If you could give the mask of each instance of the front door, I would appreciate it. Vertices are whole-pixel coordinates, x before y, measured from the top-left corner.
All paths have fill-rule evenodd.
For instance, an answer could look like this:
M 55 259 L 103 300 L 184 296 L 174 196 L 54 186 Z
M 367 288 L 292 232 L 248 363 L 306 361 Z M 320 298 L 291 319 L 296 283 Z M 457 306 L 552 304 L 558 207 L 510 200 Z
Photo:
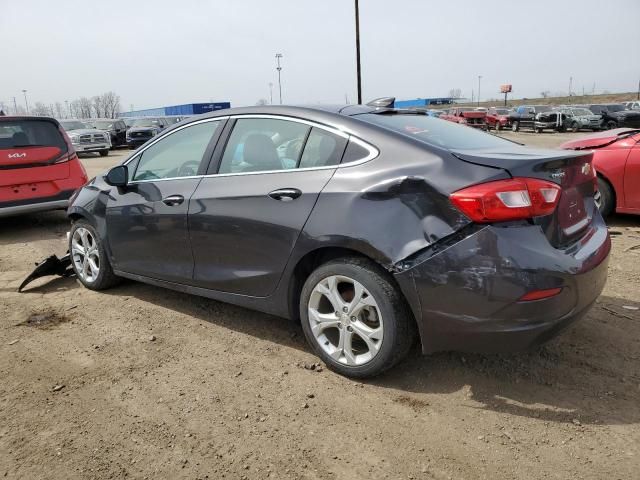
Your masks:
M 189 203 L 209 159 L 216 139 L 215 131 L 220 127 L 220 120 L 213 120 L 190 125 L 172 132 L 142 151 L 129 163 L 131 180 L 126 188 L 112 190 L 107 205 L 106 218 L 109 242 L 115 270 L 164 280 L 189 282 L 193 272 L 193 258 L 190 245 L 187 218 Z
M 221 158 L 217 174 L 205 177 L 196 189 L 189 206 L 189 224 L 195 263 L 194 283 L 204 288 L 253 296 L 267 296 L 275 290 L 300 233 L 314 206 L 321 191 L 333 175 L 345 149 L 347 138 L 327 130 L 296 121 L 270 118 L 243 118 L 236 121 Z

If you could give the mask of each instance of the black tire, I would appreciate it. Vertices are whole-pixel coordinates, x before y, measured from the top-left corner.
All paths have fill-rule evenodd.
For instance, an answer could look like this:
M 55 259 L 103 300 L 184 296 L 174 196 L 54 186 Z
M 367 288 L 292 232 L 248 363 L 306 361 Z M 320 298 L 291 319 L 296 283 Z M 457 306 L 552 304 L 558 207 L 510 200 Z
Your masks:
M 81 219 L 76 221 L 72 224 L 69 239 L 69 252 L 71 253 L 72 267 L 79 281 L 87 288 L 93 290 L 102 290 L 107 289 L 119 283 L 122 279 L 114 274 L 105 249 L 99 236 L 95 228 L 86 219 Z M 100 263 L 99 266 L 99 272 L 94 281 L 88 281 L 79 274 L 74 257 L 72 245 L 74 234 L 79 228 L 84 228 L 88 230 L 94 238 L 99 254 Z
M 599 208 L 600 212 L 603 217 L 606 217 L 613 213 L 615 206 L 615 195 L 613 189 L 608 181 L 598 175 L 598 190 L 600 195 Z
M 513 132 L 518 132 L 519 130 L 519 123 L 518 121 L 514 121 L 511 127 Z
M 614 129 L 618 127 L 617 123 L 615 121 L 611 120 L 610 120 L 608 121 L 607 121 L 604 128 L 607 130 Z
M 495 125 L 496 131 L 498 131 L 502 130 L 502 126 L 500 122 L 498 121 L 497 120 Z
M 542 132 L 543 134 L 543 129 L 541 128 L 534 128 L 535 133 L 541 134 Z
M 398 288 L 383 269 L 370 260 L 356 257 L 342 257 L 322 265 L 312 272 L 304 284 L 300 298 L 300 316 L 303 330 L 306 338 L 316 354 L 325 362 L 328 368 L 344 376 L 355 378 L 366 378 L 376 376 L 392 367 L 406 357 L 416 338 L 416 326 L 411 311 Z M 350 366 L 333 359 L 320 345 L 312 332 L 309 317 L 309 304 L 314 288 L 324 279 L 334 275 L 345 276 L 358 282 L 371 294 L 378 306 L 382 320 L 383 340 L 376 355 L 369 361 L 361 365 Z
M 101 157 L 105 157 L 109 155 L 109 149 L 105 149 L 107 150 L 100 150 L 99 153 Z
M 578 132 L 580 128 L 578 122 L 573 122 L 571 125 L 571 131 L 574 133 Z

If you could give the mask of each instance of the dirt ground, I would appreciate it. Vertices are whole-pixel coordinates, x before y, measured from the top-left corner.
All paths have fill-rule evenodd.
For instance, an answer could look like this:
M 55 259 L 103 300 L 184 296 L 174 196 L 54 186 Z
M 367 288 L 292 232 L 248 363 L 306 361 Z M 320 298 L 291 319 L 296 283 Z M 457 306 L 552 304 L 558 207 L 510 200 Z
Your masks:
M 609 221 L 613 242 L 609 281 L 599 301 L 585 318 L 547 345 L 535 351 L 516 355 L 488 356 L 445 353 L 422 357 L 417 350 L 403 363 L 380 378 L 362 383 L 343 378 L 320 366 L 305 343 L 300 327 L 285 320 L 205 299 L 128 281 L 102 294 L 85 289 L 74 279 L 40 279 L 26 293 L 16 294 L 17 285 L 31 269 L 32 263 L 54 252 L 64 254 L 68 223 L 62 211 L 0 220 L 0 477 L 28 479 L 186 478 L 191 479 L 380 479 L 638 479 L 640 458 L 640 217 L 616 216 Z M 555 146 L 575 134 L 504 134 L 532 145 Z M 83 158 L 91 176 L 122 159 L 127 151 L 104 158 Z

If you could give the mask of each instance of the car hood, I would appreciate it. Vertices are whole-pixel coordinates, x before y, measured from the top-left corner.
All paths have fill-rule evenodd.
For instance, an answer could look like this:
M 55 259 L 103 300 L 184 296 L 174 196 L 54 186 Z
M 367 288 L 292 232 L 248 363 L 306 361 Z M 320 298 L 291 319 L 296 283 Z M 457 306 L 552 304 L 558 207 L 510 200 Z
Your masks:
M 159 130 L 159 127 L 145 127 L 139 126 L 141 127 L 130 127 L 128 130 L 128 132 L 142 132 Z
M 69 130 L 65 132 L 70 135 L 81 135 L 88 134 L 101 133 L 105 133 L 104 131 L 95 129 L 78 129 L 74 130 Z
M 582 137 L 578 139 L 563 143 L 560 147 L 562 149 L 579 150 L 593 148 L 599 148 L 610 144 L 618 140 L 622 136 L 634 132 L 640 133 L 640 130 L 629 128 L 620 128 L 616 129 L 608 130 Z

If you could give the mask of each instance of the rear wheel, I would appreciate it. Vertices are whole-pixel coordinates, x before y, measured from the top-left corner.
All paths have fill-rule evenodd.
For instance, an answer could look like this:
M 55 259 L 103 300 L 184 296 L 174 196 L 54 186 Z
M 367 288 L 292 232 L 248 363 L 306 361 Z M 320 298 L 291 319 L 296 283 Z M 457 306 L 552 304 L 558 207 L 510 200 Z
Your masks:
M 72 226 L 69 238 L 69 248 L 73 269 L 80 282 L 86 287 L 93 290 L 102 290 L 110 287 L 118 283 L 120 279 L 114 274 L 104 248 L 95 229 L 90 223 L 85 220 L 78 220 Z
M 607 129 L 608 130 L 617 128 L 617 124 L 615 121 L 611 120 L 608 120 L 605 125 L 605 129 Z
M 514 121 L 512 124 L 512 131 L 514 132 L 518 132 L 519 130 L 519 123 L 518 121 Z
M 615 206 L 615 197 L 613 189 L 607 180 L 599 176 L 598 179 L 598 191 L 600 198 L 597 202 L 599 210 L 603 217 L 606 217 L 613 213 Z
M 103 157 L 108 156 L 109 152 L 109 150 L 107 149 L 105 150 L 100 150 L 99 153 L 101 157 Z
M 332 370 L 349 377 L 364 378 L 377 375 L 393 366 L 406 356 L 415 338 L 415 324 L 407 305 L 397 287 L 377 265 L 368 260 L 355 257 L 347 257 L 332 261 L 317 268 L 306 281 L 302 290 L 300 302 L 300 313 L 305 336 L 315 352 Z
M 543 133 L 543 128 L 534 128 L 534 130 L 535 132 L 541 134 L 539 133 Z

